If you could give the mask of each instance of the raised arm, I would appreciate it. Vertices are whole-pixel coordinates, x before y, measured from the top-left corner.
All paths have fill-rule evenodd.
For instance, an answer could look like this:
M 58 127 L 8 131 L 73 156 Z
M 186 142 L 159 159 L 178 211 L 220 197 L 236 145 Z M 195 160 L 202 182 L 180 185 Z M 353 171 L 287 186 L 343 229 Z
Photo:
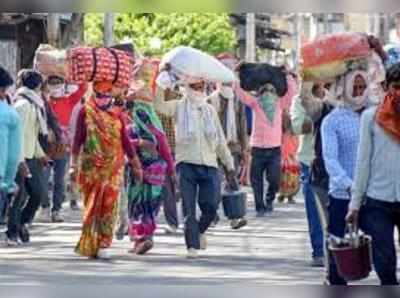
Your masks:
M 251 93 L 246 92 L 240 87 L 239 83 L 235 83 L 234 86 L 234 90 L 237 96 L 242 103 L 246 105 L 252 109 L 254 109 L 257 107 L 258 103 L 257 99 L 250 94 Z
M 154 107 L 156 111 L 162 114 L 170 117 L 174 117 L 176 113 L 177 108 L 178 100 L 175 100 L 165 101 L 165 97 L 169 91 L 161 89 L 162 88 L 157 88 L 154 103 Z

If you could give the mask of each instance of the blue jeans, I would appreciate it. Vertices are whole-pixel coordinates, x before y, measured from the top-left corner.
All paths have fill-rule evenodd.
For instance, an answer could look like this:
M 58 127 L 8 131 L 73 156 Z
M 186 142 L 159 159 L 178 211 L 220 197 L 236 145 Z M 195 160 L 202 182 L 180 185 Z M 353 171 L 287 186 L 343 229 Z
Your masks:
M 218 172 L 217 168 L 186 163 L 181 163 L 178 165 L 179 181 L 183 203 L 184 227 L 186 245 L 188 249 L 192 248 L 196 249 L 200 249 L 200 235 L 206 232 L 212 222 L 215 218 L 217 210 L 217 198 L 219 186 Z M 197 200 L 201 212 L 199 222 L 196 217 L 196 204 Z
M 62 207 L 62 204 L 64 200 L 65 192 L 65 178 L 67 167 L 69 160 L 69 155 L 67 154 L 62 158 L 53 160 L 54 181 L 53 186 L 53 201 L 52 212 L 60 211 Z M 51 204 L 50 203 L 50 199 L 48 195 L 46 195 L 41 203 L 42 208 L 49 208 Z M 46 174 L 47 181 L 49 181 L 51 172 L 51 167 L 47 167 L 45 172 Z
M 381 285 L 399 285 L 396 274 L 397 266 L 397 260 L 394 235 L 395 230 L 395 226 L 400 226 L 400 203 L 388 203 L 368 198 L 362 214 L 361 215 L 364 231 L 372 237 L 373 254 L 373 258 L 375 270 L 381 282 Z
M 301 163 L 301 177 L 302 189 L 305 200 L 305 206 L 308 224 L 310 238 L 311 242 L 312 250 L 312 258 L 320 257 L 324 257 L 324 239 L 323 232 L 320 221 L 318 211 L 316 204 L 316 199 L 314 193 L 310 184 L 310 167 L 305 164 Z

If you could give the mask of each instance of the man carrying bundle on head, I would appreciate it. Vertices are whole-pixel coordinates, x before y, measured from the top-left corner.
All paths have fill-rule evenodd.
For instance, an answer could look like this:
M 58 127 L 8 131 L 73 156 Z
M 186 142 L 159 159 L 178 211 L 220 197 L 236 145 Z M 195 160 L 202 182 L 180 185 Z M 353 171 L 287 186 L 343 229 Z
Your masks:
M 257 217 L 263 217 L 267 213 L 273 212 L 273 203 L 280 187 L 281 165 L 281 150 L 284 118 L 288 118 L 288 113 L 291 101 L 294 95 L 296 88 L 296 84 L 293 77 L 285 72 L 283 68 L 273 66 L 266 63 L 244 63 L 238 67 L 241 88 L 237 88 L 239 99 L 253 110 L 253 127 L 250 145 L 252 148 L 251 177 L 251 182 L 254 193 Z M 269 184 L 266 195 L 264 197 L 264 173 Z M 255 92 L 255 97 L 245 92 L 242 89 Z

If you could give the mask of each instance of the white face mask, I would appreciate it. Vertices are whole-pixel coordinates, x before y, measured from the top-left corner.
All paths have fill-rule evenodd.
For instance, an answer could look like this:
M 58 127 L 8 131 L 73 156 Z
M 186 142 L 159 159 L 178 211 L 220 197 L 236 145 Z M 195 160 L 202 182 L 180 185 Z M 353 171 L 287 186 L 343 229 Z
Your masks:
M 185 93 L 190 101 L 194 101 L 195 102 L 203 100 L 206 96 L 206 95 L 205 91 L 198 91 L 193 89 L 188 86 L 185 86 Z
M 59 85 L 50 86 L 49 89 L 49 93 L 51 97 L 55 98 L 59 98 L 64 96 L 65 94 L 65 85 L 63 84 L 61 84 Z
M 72 84 L 68 84 L 66 87 L 66 94 L 72 94 L 78 91 L 79 87 L 78 85 Z
M 367 101 L 369 106 L 379 105 L 383 100 L 385 96 L 385 92 L 380 84 L 371 84 L 367 90 Z

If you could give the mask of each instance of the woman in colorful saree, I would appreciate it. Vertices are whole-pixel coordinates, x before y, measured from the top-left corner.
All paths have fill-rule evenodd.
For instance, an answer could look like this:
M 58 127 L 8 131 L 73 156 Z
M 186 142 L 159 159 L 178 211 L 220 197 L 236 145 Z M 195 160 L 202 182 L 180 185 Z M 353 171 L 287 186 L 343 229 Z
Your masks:
M 86 257 L 106 259 L 110 258 L 109 251 L 113 238 L 114 226 L 117 213 L 117 203 L 122 180 L 126 154 L 133 168 L 133 172 L 137 180 L 141 181 L 141 168 L 134 149 L 129 141 L 124 119 L 120 111 L 113 108 L 112 102 L 113 98 L 111 94 L 112 84 L 108 82 L 102 82 L 94 84 L 94 94 L 87 102 L 78 117 L 76 132 L 73 144 L 72 167 L 70 172 L 77 172 L 77 178 L 83 198 L 85 209 L 81 237 L 75 249 L 76 253 Z M 79 170 L 75 171 L 78 158 L 79 156 Z
M 160 207 L 162 190 L 166 175 L 175 177 L 173 157 L 160 121 L 151 104 L 136 101 L 132 110 L 133 125 L 130 130 L 131 143 L 137 148 L 137 152 L 143 169 L 143 181 L 138 181 L 135 178 L 131 179 L 128 187 L 129 209 L 129 234 L 134 244 L 132 252 L 139 255 L 144 254 L 153 248 L 153 235 L 156 229 L 156 217 Z

